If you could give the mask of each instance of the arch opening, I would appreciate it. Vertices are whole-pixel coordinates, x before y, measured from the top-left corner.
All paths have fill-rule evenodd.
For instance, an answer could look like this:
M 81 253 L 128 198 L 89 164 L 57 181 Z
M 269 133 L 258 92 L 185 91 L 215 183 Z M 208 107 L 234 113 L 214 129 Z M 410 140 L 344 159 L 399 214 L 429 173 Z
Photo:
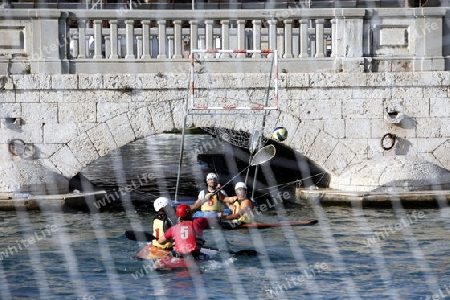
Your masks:
M 273 144 L 277 150 L 276 156 L 266 163 L 260 166 L 258 172 L 255 167 L 248 167 L 250 156 L 250 152 L 247 148 L 235 146 L 224 140 L 223 136 L 211 135 L 197 128 L 190 130 L 186 137 L 186 147 L 183 156 L 183 167 L 181 173 L 181 184 L 179 194 L 179 201 L 194 201 L 200 190 L 204 189 L 206 174 L 213 172 L 218 173 L 221 184 L 226 184 L 224 190 L 230 195 L 234 195 L 233 186 L 237 181 L 245 181 L 249 187 L 248 196 L 253 195 L 254 200 L 258 203 L 272 202 L 273 198 L 281 198 L 288 202 L 295 202 L 295 188 L 315 186 L 324 187 L 328 185 L 329 177 L 322 169 L 312 163 L 305 157 L 286 146 L 265 138 L 266 144 Z M 82 170 L 79 175 L 87 178 L 95 187 L 106 190 L 107 194 L 100 205 L 100 209 L 122 209 L 123 201 L 131 201 L 137 208 L 145 210 L 152 207 L 152 202 L 156 197 L 165 196 L 174 199 L 181 134 L 164 134 L 151 135 L 128 144 L 113 151 L 108 155 L 98 159 Z M 249 133 L 241 132 L 239 134 L 249 138 Z M 246 168 L 249 172 L 238 173 Z M 230 134 L 237 135 L 237 133 L 230 130 Z

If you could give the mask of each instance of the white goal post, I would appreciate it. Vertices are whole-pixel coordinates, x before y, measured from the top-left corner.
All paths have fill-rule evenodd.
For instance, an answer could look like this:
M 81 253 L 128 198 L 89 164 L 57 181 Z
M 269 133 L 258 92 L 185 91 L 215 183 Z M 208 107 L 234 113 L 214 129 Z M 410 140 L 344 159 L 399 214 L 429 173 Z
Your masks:
M 201 111 L 220 110 L 226 111 L 241 110 L 251 110 L 255 111 L 272 110 L 278 110 L 278 55 L 277 50 L 204 50 L 196 49 L 191 51 L 190 70 L 190 84 L 189 88 L 190 106 L 191 110 Z M 221 53 L 236 54 L 247 54 L 256 53 L 268 55 L 273 59 L 273 68 L 271 68 L 272 74 L 269 74 L 273 81 L 272 94 L 273 99 L 268 106 L 262 105 L 247 106 L 227 105 L 218 106 L 216 105 L 212 106 L 196 103 L 196 90 L 195 79 L 196 81 L 195 66 L 197 55 L 212 54 L 223 54 Z M 259 62 L 255 62 L 255 64 Z

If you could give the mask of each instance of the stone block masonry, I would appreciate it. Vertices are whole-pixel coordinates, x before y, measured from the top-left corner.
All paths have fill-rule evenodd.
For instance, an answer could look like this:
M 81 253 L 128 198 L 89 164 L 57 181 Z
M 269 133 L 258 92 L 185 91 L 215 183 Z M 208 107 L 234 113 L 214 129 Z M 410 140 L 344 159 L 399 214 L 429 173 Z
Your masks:
M 11 75 L 12 85 L 8 85 L 8 77 L 3 77 L 0 98 L 0 192 L 17 192 L 46 193 L 50 190 L 67 192 L 67 180 L 93 161 L 126 144 L 149 135 L 180 127 L 187 95 L 188 78 L 185 73 L 147 73 L 143 74 L 95 74 L 53 75 L 43 74 Z M 363 190 L 360 178 L 355 178 L 354 167 L 374 159 L 388 165 L 397 157 L 409 158 L 394 161 L 415 165 L 420 161 L 437 167 L 435 183 L 444 185 L 450 165 L 450 113 L 449 89 L 450 77 L 449 72 L 377 73 L 300 73 L 291 71 L 289 61 L 282 61 L 279 66 L 286 71 L 279 74 L 279 110 L 269 112 L 264 136 L 270 137 L 274 126 L 281 125 L 286 126 L 290 134 L 284 144 L 305 156 L 329 173 L 331 179 L 330 186 L 345 189 Z M 246 73 L 244 77 L 234 73 L 208 74 L 218 88 L 213 92 L 221 97 L 207 101 L 235 101 L 236 96 L 249 107 L 259 101 L 247 95 L 264 94 L 266 87 L 259 73 Z M 190 116 L 189 124 L 214 126 L 253 132 L 261 121 L 262 115 L 256 113 L 242 118 L 230 116 L 211 118 L 204 116 Z M 370 190 L 385 185 L 382 178 L 371 178 Z M 396 139 L 382 139 L 388 133 Z M 202 89 L 200 84 L 197 92 L 201 95 Z M 371 172 L 364 172 L 367 177 Z

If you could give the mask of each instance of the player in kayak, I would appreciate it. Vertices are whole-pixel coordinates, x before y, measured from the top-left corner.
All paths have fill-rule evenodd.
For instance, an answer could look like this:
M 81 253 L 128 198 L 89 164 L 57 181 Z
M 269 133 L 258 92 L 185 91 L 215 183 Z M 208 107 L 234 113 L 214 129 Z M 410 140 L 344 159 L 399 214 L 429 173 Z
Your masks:
M 221 218 L 220 222 L 222 227 L 227 228 L 228 226 L 235 227 L 239 226 L 244 223 L 247 224 L 254 222 L 253 213 L 253 204 L 251 200 L 247 197 L 247 187 L 244 182 L 238 182 L 235 187 L 236 196 L 232 197 L 225 197 L 223 201 L 228 204 L 231 209 L 232 207 L 232 213 L 228 215 L 224 215 L 223 213 L 219 213 L 217 217 Z
M 157 241 L 168 229 L 177 223 L 177 221 L 174 210 L 169 199 L 165 197 L 160 197 L 154 200 L 154 208 L 157 213 L 152 219 L 150 227 L 150 231 L 156 239 L 152 241 L 152 245 L 159 248 L 164 249 L 172 249 L 173 245 L 171 242 L 169 242 L 163 245 Z
M 217 174 L 213 173 L 209 173 L 206 178 L 207 188 L 203 190 L 199 193 L 197 201 L 192 205 L 190 207 L 192 211 L 196 211 L 200 209 L 201 213 L 194 214 L 194 218 L 202 216 L 207 217 L 216 217 L 218 212 L 223 212 L 226 207 L 222 200 L 227 196 L 226 192 L 220 189 L 220 185 L 218 182 L 218 178 Z M 208 200 L 205 196 L 209 195 Z M 214 193 L 211 197 L 210 193 Z
M 197 259 L 202 259 L 200 249 L 204 245 L 203 234 L 203 230 L 208 227 L 208 220 L 203 217 L 192 219 L 192 212 L 188 204 L 181 204 L 176 209 L 176 213 L 179 223 L 169 228 L 157 241 L 159 244 L 164 245 L 173 240 L 175 243 L 173 254 L 178 257 L 187 257 L 191 256 Z

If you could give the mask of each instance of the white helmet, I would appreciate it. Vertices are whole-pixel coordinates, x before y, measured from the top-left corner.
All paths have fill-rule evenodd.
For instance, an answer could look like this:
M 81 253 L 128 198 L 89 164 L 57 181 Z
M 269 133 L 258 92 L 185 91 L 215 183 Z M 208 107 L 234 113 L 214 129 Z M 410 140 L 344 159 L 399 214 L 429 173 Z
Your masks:
M 235 189 L 236 191 L 238 188 L 242 188 L 246 190 L 247 190 L 247 187 L 245 183 L 243 182 L 238 182 L 237 184 L 236 182 Z
M 218 177 L 217 174 L 213 173 L 209 173 L 206 178 L 206 180 L 212 179 L 216 179 L 217 181 Z
M 164 197 L 160 197 L 156 199 L 155 198 L 154 204 L 154 208 L 156 212 L 170 204 L 170 200 L 168 198 Z

